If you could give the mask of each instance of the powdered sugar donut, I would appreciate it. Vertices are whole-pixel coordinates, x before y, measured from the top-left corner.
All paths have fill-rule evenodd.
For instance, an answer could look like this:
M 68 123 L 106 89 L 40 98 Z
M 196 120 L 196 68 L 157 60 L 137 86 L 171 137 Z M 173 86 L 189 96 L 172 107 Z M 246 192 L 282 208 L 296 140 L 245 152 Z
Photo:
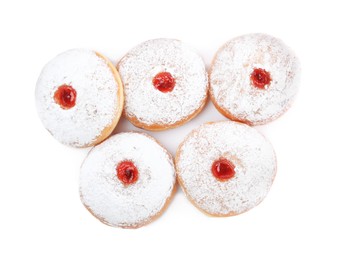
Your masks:
M 215 216 L 228 216 L 240 214 L 252 208 L 262 201 L 268 192 L 274 179 L 276 172 L 276 160 L 273 148 L 269 142 L 256 130 L 244 124 L 230 121 L 224 122 L 207 123 L 190 133 L 179 147 L 176 156 L 176 168 L 178 180 L 186 195 L 195 206 L 206 213 Z
M 171 39 L 156 39 L 147 41 L 137 46 L 122 58 L 118 65 L 118 69 L 124 84 L 125 101 L 124 113 L 129 120 L 138 127 L 150 130 L 161 130 L 180 126 L 194 117 L 201 111 L 206 101 L 207 95 L 208 81 L 204 63 L 200 57 L 188 47 L 179 41 Z
M 98 143 L 105 139 L 114 129 L 121 115 L 123 106 L 123 93 L 122 84 L 117 71 L 110 61 L 103 56 L 93 51 L 78 49 L 74 49 L 65 52 L 59 55 L 49 62 L 43 69 L 36 85 L 36 102 L 38 113 L 44 125 L 51 134 L 59 141 L 64 144 L 79 147 L 87 147 Z
M 210 87 L 209 91 L 212 100 L 217 109 L 225 116 L 233 120 L 244 122 L 251 125 L 265 124 L 275 119 L 284 113 L 290 106 L 295 95 L 296 95 L 300 72 L 299 63 L 293 52 L 280 40 L 271 36 L 260 34 L 249 34 L 231 40 L 219 49 L 212 63 L 210 74 Z
M 175 186 L 175 171 L 172 158 L 169 153 L 152 138 L 145 134 L 129 132 L 115 135 L 111 137 L 91 150 L 84 162 L 81 168 L 80 179 L 80 193 L 81 199 L 86 208 L 96 217 L 104 223 L 111 226 L 126 228 L 136 228 L 145 225 L 161 214 L 171 199 Z

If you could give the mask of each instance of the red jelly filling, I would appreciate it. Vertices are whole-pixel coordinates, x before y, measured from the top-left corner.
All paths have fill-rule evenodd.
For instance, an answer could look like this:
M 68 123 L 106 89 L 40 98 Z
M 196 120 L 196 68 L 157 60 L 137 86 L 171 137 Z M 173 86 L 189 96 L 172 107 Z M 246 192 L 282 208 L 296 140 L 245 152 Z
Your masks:
M 225 181 L 230 179 L 235 175 L 235 171 L 234 169 L 235 167 L 232 162 L 224 158 L 221 158 L 221 159 L 214 161 L 211 168 L 212 174 L 220 181 Z
M 127 185 L 135 183 L 138 179 L 138 170 L 134 164 L 130 161 L 124 161 L 119 163 L 116 169 L 118 179 L 125 185 Z
M 54 94 L 54 99 L 57 104 L 60 105 L 61 108 L 65 109 L 69 109 L 75 106 L 76 100 L 76 96 L 77 94 L 75 89 L 71 86 L 65 84 L 58 87 Z
M 270 73 L 263 69 L 259 68 L 255 68 L 251 74 L 250 78 L 253 85 L 258 88 L 263 89 L 264 89 L 270 84 L 271 80 Z
M 169 72 L 160 72 L 153 78 L 152 82 L 154 87 L 163 93 L 170 92 L 174 89 L 175 83 L 176 83 L 175 80 Z

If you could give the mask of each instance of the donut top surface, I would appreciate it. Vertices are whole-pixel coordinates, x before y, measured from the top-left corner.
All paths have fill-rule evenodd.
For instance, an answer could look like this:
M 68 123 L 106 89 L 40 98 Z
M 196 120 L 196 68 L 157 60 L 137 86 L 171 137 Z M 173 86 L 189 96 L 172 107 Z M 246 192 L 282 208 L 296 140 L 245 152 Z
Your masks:
M 273 120 L 285 112 L 290 105 L 297 91 L 297 86 L 299 82 L 300 67 L 296 56 L 281 40 L 265 34 L 249 34 L 232 39 L 220 48 L 215 57 L 210 70 L 210 93 L 214 102 L 221 110 L 226 110 L 227 114 L 231 114 L 232 118 L 254 125 L 259 124 L 263 124 Z
M 43 123 L 47 129 L 56 139 L 65 144 L 80 147 L 92 145 L 93 141 L 99 136 L 105 127 L 109 126 L 117 115 L 120 105 L 118 95 L 118 83 L 107 61 L 92 50 L 74 49 L 65 52 L 59 55 L 49 62 L 43 69 L 36 85 L 36 102 L 38 113 Z
M 197 54 L 184 44 L 177 40 L 169 39 L 157 39 L 144 42 L 133 49 L 122 58 L 118 65 L 118 69 L 124 84 L 125 94 L 125 113 L 127 117 L 134 118 L 146 125 L 173 125 L 182 120 L 187 118 L 204 105 L 207 94 L 208 79 L 203 60 Z
M 111 226 L 128 227 L 137 227 L 148 222 L 160 212 L 171 195 L 175 184 L 175 173 L 173 161 L 169 153 L 152 138 L 145 134 L 129 132 L 117 134 L 111 137 L 104 142 L 93 148 L 85 160 L 81 168 L 80 181 L 80 192 L 82 201 L 87 208 L 103 222 Z
M 176 166 L 179 181 L 188 197 L 195 205 L 206 213 L 219 216 L 234 215 L 239 214 L 253 207 L 263 200 L 270 188 L 276 172 L 276 160 L 273 148 L 269 142 L 256 130 L 244 124 L 230 121 L 222 121 L 224 122 L 206 123 L 197 129 L 192 131 L 178 149 L 176 157 Z

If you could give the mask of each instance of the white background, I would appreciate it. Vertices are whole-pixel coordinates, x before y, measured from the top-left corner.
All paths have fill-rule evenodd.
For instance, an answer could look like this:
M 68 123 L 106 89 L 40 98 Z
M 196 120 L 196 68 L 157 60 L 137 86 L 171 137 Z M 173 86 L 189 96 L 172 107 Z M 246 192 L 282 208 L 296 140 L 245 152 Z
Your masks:
M 0 209 L 0 259 L 183 259 L 309 259 L 339 259 L 339 200 L 338 119 L 339 45 L 338 32 L 339 16 L 335 1 L 219 1 L 128 1 L 36 1 L 0 1 L 0 108 L 1 114 Z M 35 112 L 34 95 L 35 83 L 43 66 L 57 54 L 71 48 L 87 48 L 96 50 L 106 55 L 116 64 L 129 49 L 145 40 L 162 37 L 180 39 L 195 48 L 203 58 L 208 69 L 215 52 L 224 42 L 239 35 L 252 32 L 263 32 L 279 37 L 295 50 L 302 64 L 302 79 L 299 93 L 292 107 L 284 116 L 272 123 L 257 128 L 266 135 L 275 147 L 278 159 L 278 174 L 270 192 L 262 204 L 245 214 L 229 218 L 217 218 L 207 217 L 191 205 L 180 190 L 163 216 L 152 224 L 136 230 L 125 230 L 105 226 L 89 214 L 80 202 L 78 194 L 78 178 L 80 165 L 89 149 L 75 149 L 64 146 L 55 141 L 43 127 Z M 194 120 L 178 129 L 151 134 L 158 139 L 174 154 L 177 146 L 188 132 L 204 122 L 224 119 L 210 103 L 205 110 Z M 116 131 L 134 129 L 128 122 L 122 120 Z

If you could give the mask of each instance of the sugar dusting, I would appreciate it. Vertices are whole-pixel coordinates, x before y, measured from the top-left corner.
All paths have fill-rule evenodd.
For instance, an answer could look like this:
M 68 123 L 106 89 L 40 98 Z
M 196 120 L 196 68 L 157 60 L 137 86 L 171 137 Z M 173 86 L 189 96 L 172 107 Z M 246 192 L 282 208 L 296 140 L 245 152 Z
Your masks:
M 244 124 L 229 121 L 225 122 L 208 123 L 191 132 L 177 151 L 176 166 L 179 179 L 188 197 L 193 200 L 194 204 L 204 211 L 210 214 L 216 215 L 239 214 L 252 208 L 262 201 L 268 192 L 273 181 L 276 171 L 276 160 L 273 148 L 269 142 L 256 130 Z M 235 166 L 235 176 L 230 180 L 223 182 L 218 181 L 211 173 L 211 167 L 214 161 L 222 157 L 229 159 Z
M 82 201 L 91 211 L 95 215 L 105 223 L 112 226 L 125 227 L 137 227 L 149 221 L 162 210 L 167 199 L 171 196 L 175 183 L 175 173 L 173 161 L 169 154 L 156 141 L 145 134 L 135 133 L 121 133 L 111 137 L 103 143 L 93 148 L 84 162 L 81 168 L 80 179 L 80 192 Z M 128 186 L 124 186 L 121 181 L 117 178 L 115 169 L 120 162 L 127 160 L 132 161 L 138 169 L 139 175 L 137 182 Z
M 47 129 L 56 139 L 65 144 L 80 147 L 89 145 L 101 134 L 102 130 L 112 122 L 118 110 L 118 85 L 111 70 L 105 60 L 97 56 L 94 51 L 78 49 L 74 49 L 65 52 L 59 55 L 49 62 L 43 69 L 36 85 L 36 102 L 38 113 L 44 125 Z M 77 92 L 76 104 L 72 109 L 64 110 L 54 101 L 54 94 L 58 87 L 64 84 L 71 85 Z
M 220 107 L 229 112 L 238 119 L 255 124 L 263 124 L 275 119 L 285 112 L 289 107 L 296 93 L 300 75 L 300 69 L 298 59 L 291 50 L 279 39 L 263 34 L 250 34 L 235 38 L 226 43 L 217 53 L 210 72 L 210 92 Z M 269 86 L 264 90 L 253 87 L 250 80 L 250 76 L 254 68 L 262 68 L 270 73 L 272 80 Z
M 157 124 L 166 125 L 172 125 L 179 121 L 183 120 L 191 115 L 202 106 L 207 94 L 208 79 L 203 60 L 194 52 L 188 47 L 177 40 L 167 39 L 155 39 L 143 43 L 139 45 L 132 50 L 119 62 L 118 69 L 124 84 L 125 96 L 125 112 L 128 117 L 135 117 L 141 122 L 147 125 Z M 175 78 L 176 84 L 172 92 L 167 93 L 163 93 L 155 88 L 152 83 L 152 79 L 160 72 L 169 72 Z

